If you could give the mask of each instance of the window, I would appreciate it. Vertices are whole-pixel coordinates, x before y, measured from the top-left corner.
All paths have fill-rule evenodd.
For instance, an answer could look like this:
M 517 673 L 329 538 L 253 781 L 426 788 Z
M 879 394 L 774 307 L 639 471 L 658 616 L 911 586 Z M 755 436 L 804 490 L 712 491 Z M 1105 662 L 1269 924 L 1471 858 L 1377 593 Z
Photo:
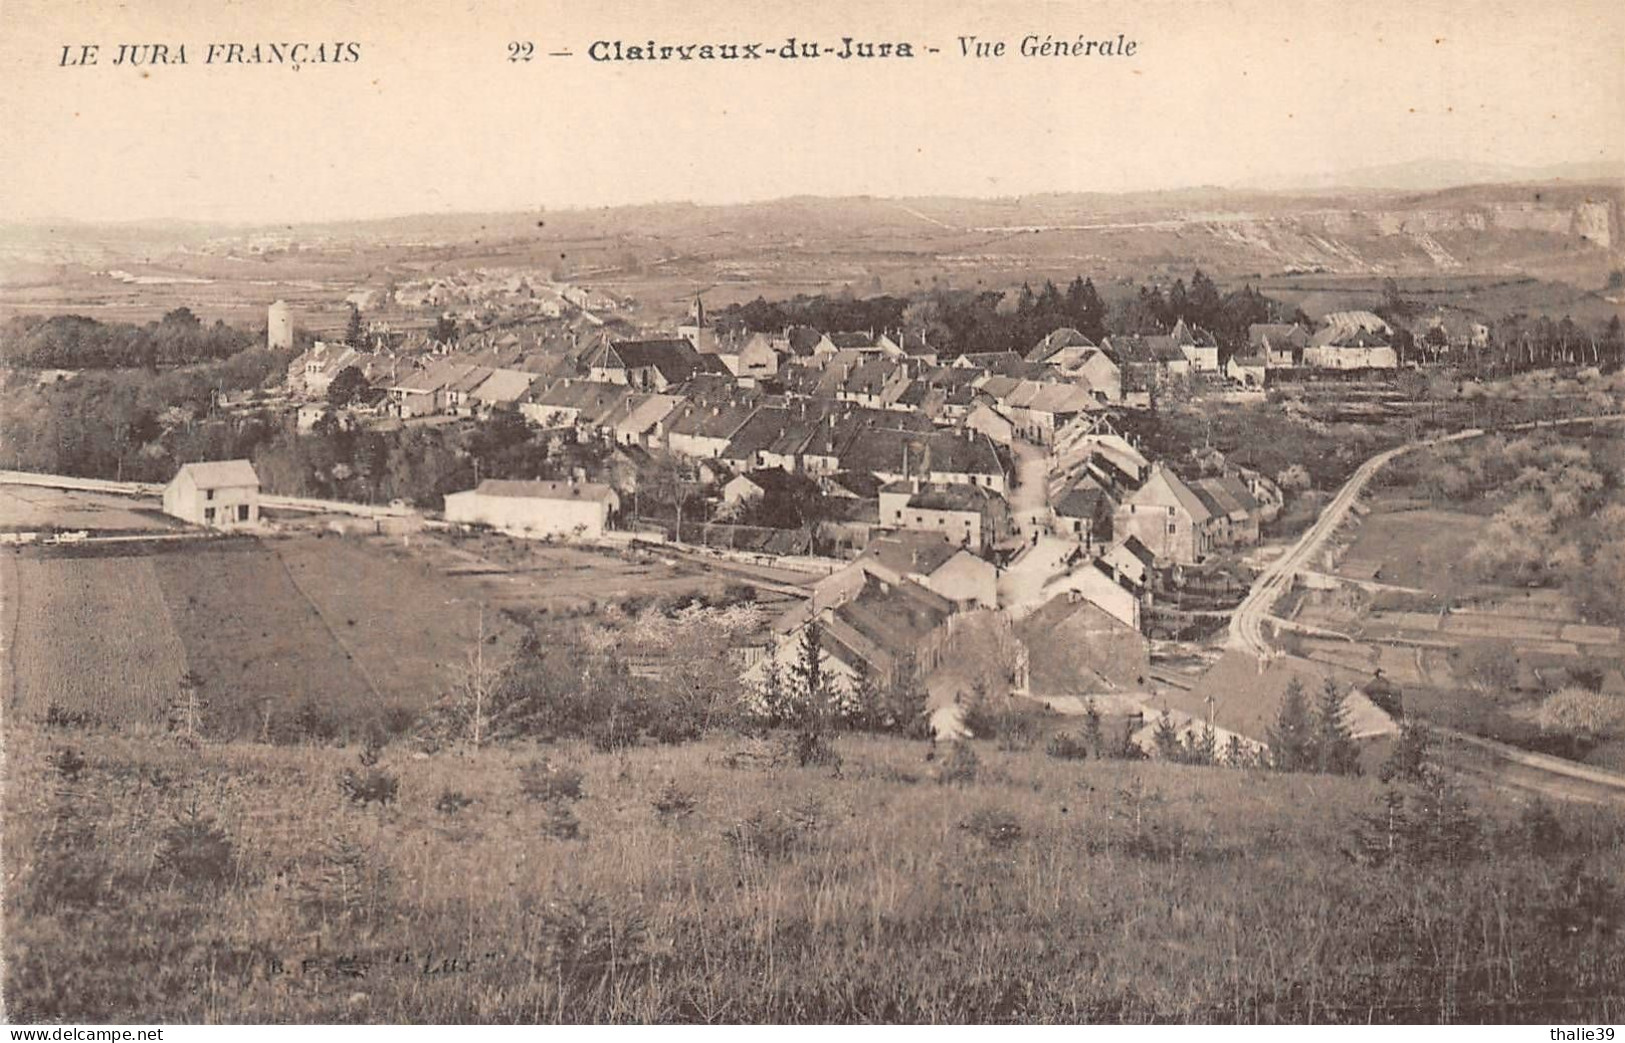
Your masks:
M 209 489 L 205 490 L 205 494 L 206 500 L 212 501 L 215 497 L 215 490 Z
M 1168 534 L 1172 535 L 1176 534 L 1177 530 L 1177 526 L 1171 522 L 1168 526 Z
M 249 518 L 250 509 L 248 504 L 242 504 L 237 507 L 237 520 L 240 522 L 247 522 Z
M 206 508 L 204 512 L 204 520 L 206 524 L 213 524 L 215 520 L 215 508 Z

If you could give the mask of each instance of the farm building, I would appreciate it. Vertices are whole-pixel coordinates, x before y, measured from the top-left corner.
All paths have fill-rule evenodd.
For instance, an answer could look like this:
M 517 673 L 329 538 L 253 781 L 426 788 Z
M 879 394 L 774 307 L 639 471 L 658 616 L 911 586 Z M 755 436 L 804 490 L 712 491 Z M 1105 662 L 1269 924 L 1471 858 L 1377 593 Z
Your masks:
M 260 481 L 251 463 L 247 459 L 193 463 L 184 465 L 163 491 L 163 508 L 165 513 L 195 524 L 225 529 L 258 525 Z
M 1017 624 L 1015 633 L 1027 651 L 1028 688 L 1035 698 L 1078 696 L 1141 690 L 1149 670 L 1148 645 L 1139 631 L 1077 591 L 1067 591 L 1052 598 Z
M 596 538 L 601 536 L 619 509 L 618 495 L 608 485 L 569 481 L 526 481 L 487 479 L 474 489 L 448 494 L 445 498 L 446 521 L 485 525 L 518 535 L 537 537 L 562 536 Z

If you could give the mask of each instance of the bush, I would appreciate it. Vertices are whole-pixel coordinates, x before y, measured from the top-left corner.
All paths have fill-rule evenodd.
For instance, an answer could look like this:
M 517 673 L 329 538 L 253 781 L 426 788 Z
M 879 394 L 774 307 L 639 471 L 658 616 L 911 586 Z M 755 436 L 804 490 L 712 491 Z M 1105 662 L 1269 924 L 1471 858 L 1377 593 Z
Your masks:
M 73 747 L 64 747 L 57 750 L 49 760 L 61 777 L 68 782 L 75 782 L 79 780 L 90 763 Z
M 433 805 L 436 811 L 445 814 L 456 814 L 473 804 L 473 799 L 459 791 L 448 788 L 443 789 Z
M 70 709 L 55 701 L 50 701 L 43 721 L 47 728 L 82 729 L 92 727 L 100 722 L 97 715 L 89 711 L 78 709 Z
M 937 781 L 941 784 L 957 784 L 966 785 L 976 782 L 981 766 L 980 758 L 967 742 L 960 741 L 953 744 L 951 749 L 938 771 Z
M 693 813 L 699 803 L 693 793 L 679 786 L 673 779 L 667 782 L 652 802 L 655 812 L 664 819 L 672 819 L 685 817 Z
M 582 839 L 584 835 L 580 821 L 571 807 L 561 801 L 554 801 L 547 804 L 540 829 L 545 836 L 561 840 L 573 840 Z
M 159 870 L 181 884 L 198 887 L 218 886 L 233 877 L 234 847 L 227 834 L 210 819 L 200 814 L 194 804 L 176 818 L 161 837 L 156 863 Z
M 1568 737 L 1591 741 L 1609 738 L 1619 732 L 1625 724 L 1625 699 L 1574 686 L 1564 688 L 1542 701 L 1537 712 L 1537 722 L 1543 730 Z
M 1088 755 L 1088 746 L 1084 741 L 1068 732 L 1062 731 L 1052 736 L 1046 746 L 1046 753 L 1053 758 L 1065 760 L 1085 760 Z
M 823 826 L 822 812 L 816 801 L 810 800 L 791 812 L 758 810 L 749 817 L 724 831 L 724 838 L 735 850 L 744 855 L 765 860 L 786 858 L 810 846 L 813 837 Z
M 817 728 L 803 728 L 796 731 L 787 738 L 791 757 L 799 767 L 828 767 L 839 769 L 842 759 L 836 751 L 828 734 Z
M 313 873 L 300 883 L 300 905 L 307 916 L 321 923 L 343 922 L 360 923 L 373 921 L 381 910 L 388 892 L 389 874 L 357 843 L 346 836 L 336 835 L 327 840 L 319 850 Z
M 375 802 L 383 808 L 396 801 L 400 782 L 397 777 L 385 771 L 374 769 L 359 772 L 347 768 L 340 776 L 339 785 L 342 792 L 353 804 L 362 805 Z
M 1411 721 L 1405 721 L 1401 726 L 1400 733 L 1390 753 L 1379 770 L 1380 781 L 1423 782 L 1428 778 L 1428 751 L 1432 744 L 1431 734 L 1424 725 Z
M 1019 818 L 1007 809 L 995 807 L 982 807 L 973 812 L 959 824 L 959 828 L 980 839 L 991 848 L 1001 850 L 1013 847 L 1024 838 L 1025 832 Z
M 545 758 L 541 758 L 520 769 L 520 790 L 530 800 L 541 802 L 577 801 L 584 798 L 583 784 L 584 776 L 581 771 L 568 767 L 555 765 Z
M 979 693 L 965 705 L 963 722 L 973 737 L 995 739 L 1000 750 L 1019 751 L 1031 749 L 1038 741 L 1044 730 L 1042 714 L 1016 705 L 1012 699 Z
M 574 992 L 588 995 L 613 984 L 615 977 L 639 973 L 645 964 L 648 932 L 643 914 L 637 909 L 620 908 L 589 891 L 550 901 L 539 918 L 535 934 L 542 948 L 541 962 L 550 980 L 565 984 Z
M 1455 865 L 1473 860 L 1482 852 L 1483 827 L 1480 819 L 1462 795 L 1442 778 L 1436 775 L 1417 788 L 1387 790 L 1378 811 L 1362 816 L 1353 829 L 1354 847 L 1351 854 L 1359 861 L 1375 865 L 1403 864 L 1422 865 L 1448 864 Z

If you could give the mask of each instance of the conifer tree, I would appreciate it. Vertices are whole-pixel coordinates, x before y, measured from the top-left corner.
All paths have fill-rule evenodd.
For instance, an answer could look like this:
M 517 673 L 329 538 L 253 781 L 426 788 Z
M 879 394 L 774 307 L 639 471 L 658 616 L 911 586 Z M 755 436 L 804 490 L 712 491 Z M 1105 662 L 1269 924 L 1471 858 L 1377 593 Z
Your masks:
M 1091 755 L 1097 760 L 1102 759 L 1104 754 L 1103 743 L 1102 718 L 1092 699 L 1087 702 L 1085 710 L 1084 735 L 1085 740 L 1089 747 Z
M 1312 767 L 1313 728 L 1308 705 L 1301 682 L 1294 676 L 1288 683 L 1275 725 L 1267 731 L 1270 765 L 1280 771 L 1302 771 Z
M 821 647 L 821 628 L 814 622 L 803 629 L 799 660 L 792 668 L 795 692 L 798 702 L 796 715 L 802 725 L 821 731 L 830 709 L 831 699 L 830 683 L 823 670 Z
M 1317 704 L 1314 737 L 1312 752 L 1315 769 L 1322 773 L 1344 775 L 1359 774 L 1358 750 L 1346 719 L 1346 693 L 1334 679 L 1327 678 Z
M 1155 727 L 1153 738 L 1159 756 L 1164 759 L 1177 762 L 1185 760 L 1185 748 L 1168 712 L 1163 711 Z
M 359 308 L 352 305 L 346 329 L 345 340 L 350 346 L 359 348 L 365 346 L 366 339 L 364 326 Z

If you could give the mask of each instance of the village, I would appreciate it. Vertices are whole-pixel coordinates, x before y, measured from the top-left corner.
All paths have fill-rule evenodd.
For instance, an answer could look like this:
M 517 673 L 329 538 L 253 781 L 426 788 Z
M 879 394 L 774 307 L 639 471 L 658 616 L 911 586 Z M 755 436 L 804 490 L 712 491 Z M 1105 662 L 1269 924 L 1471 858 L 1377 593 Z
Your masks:
M 1331 313 L 1315 330 L 1298 323 L 1252 324 L 1245 349 L 1221 357 L 1215 336 L 1180 319 L 1167 334 L 1090 337 L 1064 325 L 1045 334 L 1025 352 L 940 354 L 918 330 L 719 329 L 698 297 L 675 329 L 618 337 L 587 310 L 626 304 L 574 290 L 538 317 L 523 277 L 482 281 L 534 322 L 456 336 L 455 312 L 441 313 L 446 339 L 355 321 L 344 340 L 316 340 L 295 354 L 280 388 L 222 399 L 223 412 L 281 404 L 305 433 L 482 423 L 506 415 L 551 442 L 595 449 L 597 464 L 560 478 L 486 477 L 428 507 L 354 508 L 377 533 L 450 529 L 601 548 L 667 548 L 730 575 L 791 591 L 793 603 L 758 632 L 736 636 L 729 653 L 748 692 L 793 669 L 815 629 L 826 674 L 842 699 L 867 686 L 923 689 L 938 737 L 968 736 L 967 711 L 994 696 L 1050 712 L 1121 719 L 1146 755 L 1171 725 L 1187 745 L 1204 737 L 1231 757 L 1260 759 L 1288 671 L 1279 671 L 1249 699 L 1215 698 L 1198 680 L 1221 655 L 1228 618 L 1281 540 L 1265 541 L 1288 499 L 1277 478 L 1195 444 L 1181 458 L 1153 459 L 1130 433 L 1139 417 L 1200 397 L 1261 399 L 1264 387 L 1321 377 L 1382 382 L 1400 366 L 1389 323 L 1368 311 Z M 273 534 L 312 505 L 266 495 L 250 460 L 185 464 L 163 491 L 164 513 L 206 530 Z M 1379 670 L 1360 684 L 1339 673 L 1358 740 L 1391 739 L 1398 731 L 1398 694 Z M 280 301 L 267 312 L 267 347 L 294 352 L 296 315 Z M 417 304 L 449 305 L 446 286 L 474 283 L 442 280 Z M 1458 351 L 1483 343 L 1485 329 L 1454 330 Z M 1423 327 L 1423 337 L 1447 346 L 1442 323 Z M 1316 691 L 1330 674 L 1297 678 Z

